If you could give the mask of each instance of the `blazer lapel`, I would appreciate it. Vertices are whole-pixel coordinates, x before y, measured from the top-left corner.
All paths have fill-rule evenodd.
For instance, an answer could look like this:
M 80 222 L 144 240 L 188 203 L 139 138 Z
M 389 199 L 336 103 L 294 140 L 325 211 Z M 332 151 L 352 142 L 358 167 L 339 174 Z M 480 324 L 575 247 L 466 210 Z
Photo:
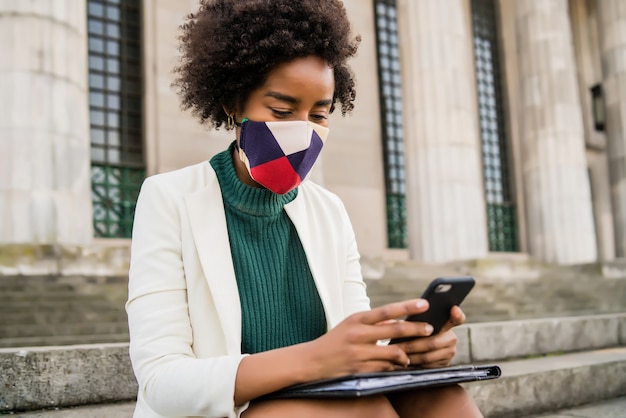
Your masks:
M 188 195 L 185 200 L 193 236 L 201 266 L 208 283 L 212 298 L 225 334 L 226 346 L 229 353 L 236 354 L 240 353 L 241 348 L 241 307 L 231 254 L 224 210 L 221 193 L 216 177 L 212 172 L 213 176 L 209 179 L 207 187 Z
M 324 233 L 319 230 L 333 227 L 324 224 L 322 220 L 316 220 L 318 210 L 323 212 L 324 208 L 314 208 L 310 206 L 315 204 L 305 197 L 301 190 L 295 199 L 286 205 L 285 209 L 296 229 L 304 250 L 320 297 L 325 310 L 328 328 L 333 328 L 342 318 L 341 304 L 333 303 L 334 298 L 340 297 L 340 295 L 331 295 L 332 289 L 327 280 L 333 280 L 336 275 L 326 267 L 325 260 L 331 260 L 335 258 L 331 252 L 331 246 L 325 245 L 324 241 L 319 238 Z

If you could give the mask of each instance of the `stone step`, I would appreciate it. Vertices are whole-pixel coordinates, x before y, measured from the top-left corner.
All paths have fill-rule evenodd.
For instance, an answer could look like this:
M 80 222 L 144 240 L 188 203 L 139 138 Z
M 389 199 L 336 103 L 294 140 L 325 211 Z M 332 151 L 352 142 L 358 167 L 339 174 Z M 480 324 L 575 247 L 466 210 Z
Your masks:
M 127 317 L 125 311 L 118 309 L 102 309 L 99 311 L 94 310 L 88 311 L 65 310 L 51 309 L 47 310 L 41 309 L 36 309 L 29 311 L 21 310 L 16 312 L 2 313 L 2 322 L 0 322 L 0 329 L 3 325 L 26 324 L 35 324 L 44 325 L 58 323 L 97 322 L 112 322 L 116 321 L 123 322 L 127 322 Z
M 130 416 L 136 389 L 124 345 L 95 347 L 81 346 L 59 352 L 30 350 L 26 349 L 12 353 L 0 350 L 0 367 L 7 367 L 7 360 L 21 370 L 26 361 L 31 369 L 21 374 L 14 371 L 0 375 L 0 383 L 10 390 L 0 402 L 0 412 L 10 413 L 25 409 L 35 410 L 52 406 L 59 408 L 68 415 L 54 415 L 56 411 L 37 411 L 16 414 L 24 417 L 49 416 L 93 416 L 86 413 L 105 414 L 96 416 Z M 502 377 L 495 380 L 463 384 L 476 401 L 486 418 L 512 418 L 540 414 L 626 396 L 626 347 L 606 349 L 537 358 L 497 362 L 502 370 Z M 87 408 L 67 409 L 72 404 L 92 404 Z M 94 382 L 90 376 L 96 369 L 100 370 L 98 380 Z M 47 364 L 44 375 L 35 375 L 43 364 Z M 114 405 L 100 405 L 104 402 L 124 402 Z M 80 366 L 71 366 L 71 360 L 80 362 Z M 50 368 L 49 364 L 57 364 L 57 370 Z
M 563 409 L 547 413 L 529 415 L 522 418 L 624 418 L 626 415 L 626 397 L 622 396 L 617 398 L 607 400 L 589 404 L 584 404 L 578 407 Z M 127 415 L 118 415 L 120 417 Z
M 499 364 L 503 371 L 503 377 L 494 381 L 469 383 L 465 386 L 471 391 L 487 417 L 498 418 L 520 416 L 524 414 L 539 413 L 620 396 L 626 395 L 626 313 L 613 315 L 526 320 L 471 324 L 456 328 L 459 339 L 457 354 L 454 364 Z M 0 387 L 5 388 L 0 399 L 0 413 L 12 411 L 125 401 L 134 400 L 137 387 L 128 356 L 128 343 L 52 347 L 0 348 Z M 99 379 L 91 378 L 96 373 Z
M 109 334 L 128 333 L 128 328 L 127 322 L 118 321 L 114 322 L 84 322 L 44 324 L 46 325 L 32 324 L 28 325 L 20 324 L 6 325 L 0 326 L 0 340 L 13 338 L 28 337 L 78 336 L 85 335 Z
M 129 333 L 127 331 L 114 334 L 102 334 L 104 333 L 89 335 L 60 335 L 46 336 L 24 337 L 4 338 L 0 339 L 0 349 L 32 347 L 59 346 L 87 345 L 113 343 L 127 343 L 129 339 Z
M 131 418 L 134 411 L 135 402 L 124 402 L 120 403 L 105 404 L 68 408 L 42 410 L 18 413 L 11 415 L 17 418 Z M 525 416 L 521 418 L 624 418 L 626 409 L 626 397 L 618 397 L 618 398 L 587 404 L 572 408 L 563 409 L 543 414 L 535 414 Z
M 479 322 L 523 318 L 533 318 L 619 312 L 623 310 L 626 297 L 626 279 L 622 278 L 615 279 L 585 274 L 571 274 L 564 277 L 557 277 L 496 281 L 475 276 L 476 286 L 464 302 L 462 306 L 470 322 Z M 372 306 L 379 306 L 383 304 L 419 296 L 431 279 L 394 276 L 388 272 L 381 279 L 366 279 Z
M 128 341 L 127 317 L 124 308 L 127 292 L 127 278 L 119 277 L 46 276 L 13 276 L 0 278 L 0 347 L 8 347 L 24 345 L 47 345 Z
M 501 379 L 464 384 L 466 388 L 473 396 L 486 418 L 505 418 L 520 417 L 525 415 L 549 412 L 618 397 L 626 395 L 626 346 L 606 349 L 502 362 L 498 363 L 502 370 Z

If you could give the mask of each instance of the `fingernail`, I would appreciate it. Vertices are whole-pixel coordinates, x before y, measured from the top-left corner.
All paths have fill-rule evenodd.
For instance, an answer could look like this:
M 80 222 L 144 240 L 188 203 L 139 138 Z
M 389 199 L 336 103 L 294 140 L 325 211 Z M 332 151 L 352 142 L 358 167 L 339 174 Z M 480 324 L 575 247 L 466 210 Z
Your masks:
M 407 360 L 406 367 L 410 366 L 411 363 L 410 358 L 407 358 Z
M 425 300 L 421 299 L 417 301 L 416 305 L 418 308 L 422 308 L 426 307 L 427 304 Z
M 433 327 L 431 325 L 427 324 L 425 327 L 425 331 L 430 335 L 433 331 Z

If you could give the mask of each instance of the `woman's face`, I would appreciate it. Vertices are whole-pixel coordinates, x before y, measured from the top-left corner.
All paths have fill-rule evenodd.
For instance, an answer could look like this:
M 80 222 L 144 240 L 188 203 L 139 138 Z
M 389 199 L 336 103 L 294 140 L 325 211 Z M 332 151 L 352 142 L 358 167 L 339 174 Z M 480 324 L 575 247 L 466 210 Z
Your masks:
M 307 120 L 328 127 L 328 120 L 334 92 L 335 85 L 333 71 L 323 59 L 313 56 L 307 56 L 278 66 L 270 72 L 265 83 L 259 88 L 251 93 L 243 109 L 235 115 L 238 122 L 243 118 L 247 118 L 253 121 L 284 121 Z
M 324 60 L 314 56 L 307 56 L 278 66 L 270 72 L 265 83 L 259 88 L 253 91 L 242 109 L 238 110 L 235 115 L 235 119 L 238 123 L 244 118 L 259 122 L 282 121 L 309 121 L 327 127 L 330 110 L 332 105 L 335 85 L 333 71 Z M 251 178 L 244 163 L 237 156 L 235 149 L 233 158 L 237 175 L 243 183 L 256 187 L 262 187 Z M 239 145 L 240 128 L 236 129 L 237 142 Z

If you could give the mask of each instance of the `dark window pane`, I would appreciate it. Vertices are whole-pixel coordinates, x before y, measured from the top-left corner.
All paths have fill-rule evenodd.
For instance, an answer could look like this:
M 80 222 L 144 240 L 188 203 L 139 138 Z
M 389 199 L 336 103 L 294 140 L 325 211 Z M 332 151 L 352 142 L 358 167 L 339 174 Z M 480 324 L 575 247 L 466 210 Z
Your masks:
M 120 126 L 120 117 L 118 112 L 109 112 L 107 116 L 107 126 L 113 128 L 119 128 Z
M 89 19 L 88 22 L 88 32 L 91 34 L 99 35 L 103 35 L 104 33 L 104 25 L 101 21 L 94 19 Z
M 502 77 L 497 50 L 497 34 L 495 5 L 493 0 L 471 0 L 473 29 L 474 35 L 476 76 L 483 159 L 483 167 L 487 208 L 487 217 L 489 244 L 490 251 L 518 251 L 516 227 L 516 210 L 511 186 L 512 180 L 508 163 L 508 150 L 504 128 L 504 120 L 502 84 Z
M 106 15 L 107 19 L 112 20 L 118 21 L 120 18 L 120 11 L 119 6 L 108 6 L 106 9 Z
M 114 91 L 120 91 L 121 87 L 121 81 L 120 77 L 111 75 L 110 75 L 106 78 L 107 82 L 107 89 Z
M 120 72 L 120 63 L 119 59 L 108 59 L 107 62 L 107 72 L 115 74 L 119 74 Z
M 99 89 L 103 89 L 104 87 L 104 79 L 103 75 L 91 73 L 89 77 L 89 86 L 90 88 Z
M 118 94 L 111 94 L 107 95 L 107 107 L 110 109 L 116 110 L 120 110 L 121 108 L 121 102 L 120 95 Z
M 105 144 L 105 133 L 103 129 L 93 128 L 90 130 L 91 142 L 92 144 L 101 145 Z
M 130 237 L 137 195 L 145 175 L 143 151 L 142 78 L 142 66 L 140 0 L 87 0 L 89 41 L 89 71 L 91 140 L 93 217 L 96 236 L 105 237 Z
M 89 69 L 91 70 L 104 71 L 104 62 L 103 58 L 98 56 L 90 55 L 89 58 Z
M 89 50 L 95 52 L 104 53 L 104 43 L 102 39 L 91 36 L 90 38 L 89 36 Z
M 93 16 L 102 17 L 104 13 L 104 10 L 103 5 L 95 1 L 91 1 L 88 5 L 88 15 Z
M 91 150 L 91 157 L 92 161 L 96 161 L 103 162 L 105 161 L 105 152 L 103 148 L 96 147 L 92 145 Z
M 104 107 L 104 96 L 102 93 L 92 92 L 89 95 L 90 106 L 100 107 Z
M 105 119 L 104 112 L 100 111 L 99 111 L 94 110 L 90 111 L 90 121 L 92 125 L 97 125 L 104 126 L 105 124 Z
M 120 42 L 111 40 L 113 41 L 107 41 L 107 53 L 110 55 L 114 56 L 118 56 L 120 53 Z
M 106 26 L 106 33 L 109 37 L 117 39 L 121 37 L 121 32 L 120 25 L 118 24 L 112 23 L 108 23 Z
M 405 194 L 405 169 L 403 152 L 401 83 L 395 10 L 396 6 L 395 0 L 375 0 L 376 27 L 377 39 L 379 83 L 381 106 L 382 137 L 384 154 L 385 178 L 387 209 L 387 222 L 388 244 L 389 248 L 406 248 L 408 243 L 406 221 Z

